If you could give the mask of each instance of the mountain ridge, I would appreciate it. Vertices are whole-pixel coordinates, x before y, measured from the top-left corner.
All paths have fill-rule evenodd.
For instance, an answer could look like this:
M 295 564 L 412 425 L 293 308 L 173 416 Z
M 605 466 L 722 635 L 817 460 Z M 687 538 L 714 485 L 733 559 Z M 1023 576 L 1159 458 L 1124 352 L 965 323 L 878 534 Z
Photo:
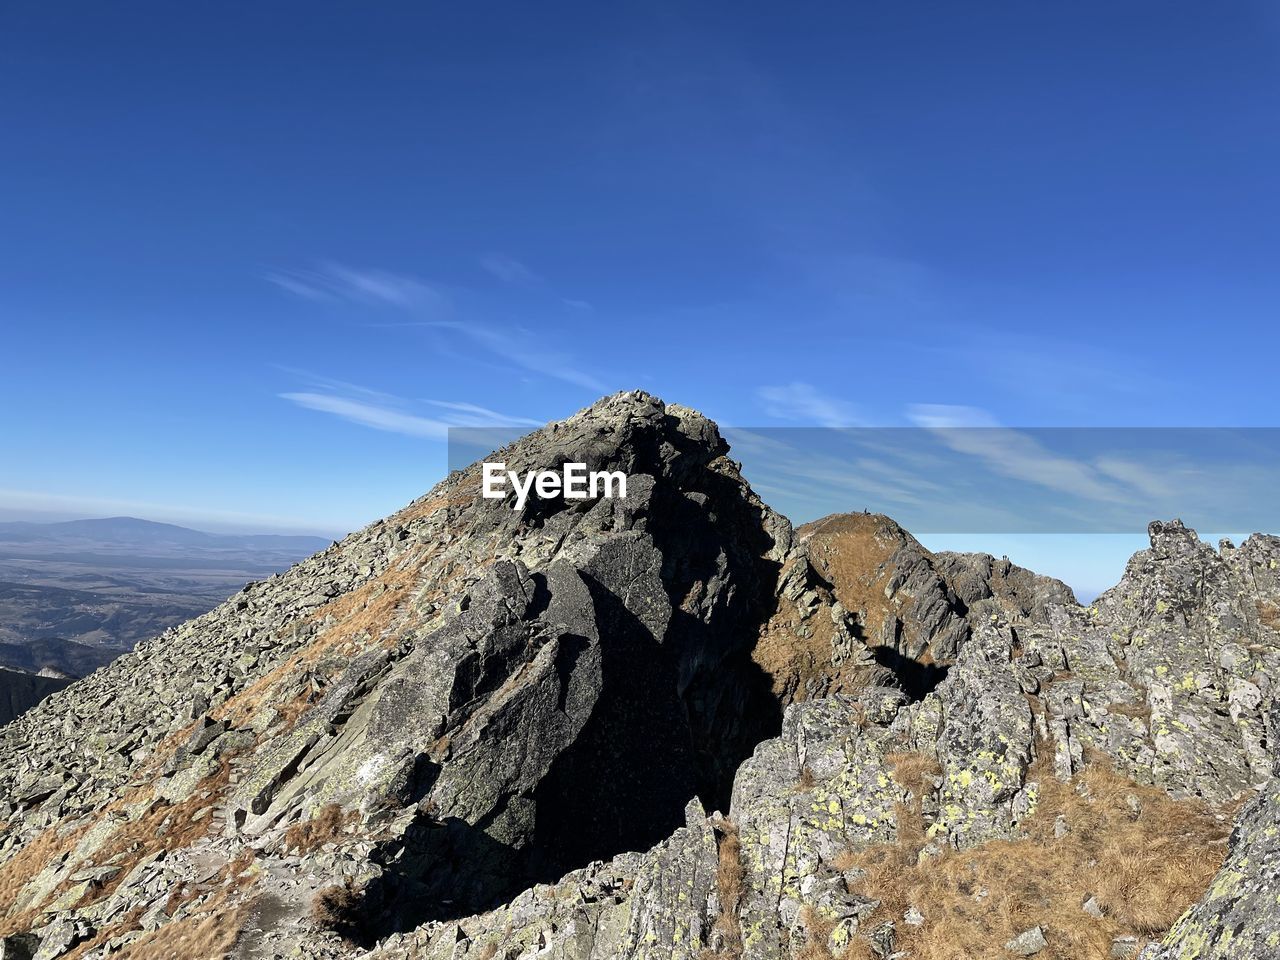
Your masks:
M 1157 831 L 1174 810 L 1191 826 L 1186 836 L 1162 838 L 1170 855 L 1196 857 L 1204 891 L 1222 855 L 1210 809 L 1266 782 L 1278 637 L 1262 610 L 1279 597 L 1280 540 L 1259 536 L 1216 554 L 1177 522 L 1152 525 L 1151 547 L 1099 603 L 1081 608 L 1063 585 L 991 558 L 930 553 L 885 518 L 851 516 L 797 532 L 753 494 L 711 421 L 640 392 L 610 396 L 495 453 L 517 468 L 552 467 L 569 459 L 631 473 L 627 499 L 581 503 L 530 501 L 522 512 L 481 502 L 476 467 L 452 474 L 425 496 L 73 685 L 0 732 L 0 935 L 36 942 L 39 960 L 124 955 L 220 956 L 563 958 L 857 956 L 928 950 L 956 922 L 995 938 L 1037 907 L 977 918 L 913 900 L 895 915 L 860 857 L 883 846 L 938 865 L 1037 838 L 1041 800 L 1078 810 L 1055 784 L 1087 786 L 1100 805 L 1128 790 L 1138 807 L 1115 821 Z M 1099 914 L 1045 912 L 1042 956 L 1094 956 L 1152 940 L 1177 918 L 1138 914 L 1139 903 L 1098 886 Z M 1125 787 L 1098 794 L 1097 755 Z M 1275 925 L 1275 911 L 1243 922 L 1263 942 Z M 1195 899 L 1185 886 L 1150 896 L 1172 902 Z

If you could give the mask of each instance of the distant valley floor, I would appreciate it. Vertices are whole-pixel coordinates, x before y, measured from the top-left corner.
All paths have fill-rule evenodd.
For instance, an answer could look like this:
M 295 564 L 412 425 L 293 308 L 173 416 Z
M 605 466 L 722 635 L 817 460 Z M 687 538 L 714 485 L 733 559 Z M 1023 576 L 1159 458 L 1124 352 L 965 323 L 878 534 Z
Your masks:
M 131 517 L 51 523 L 0 523 L 0 668 L 28 675 L 44 673 L 50 677 L 79 678 L 108 663 L 143 640 L 208 611 L 249 582 L 266 578 L 329 545 L 320 537 L 257 535 L 217 535 Z M 6 674 L 3 689 L 23 688 L 11 707 L 39 693 L 35 701 L 57 688 L 49 683 L 21 682 Z

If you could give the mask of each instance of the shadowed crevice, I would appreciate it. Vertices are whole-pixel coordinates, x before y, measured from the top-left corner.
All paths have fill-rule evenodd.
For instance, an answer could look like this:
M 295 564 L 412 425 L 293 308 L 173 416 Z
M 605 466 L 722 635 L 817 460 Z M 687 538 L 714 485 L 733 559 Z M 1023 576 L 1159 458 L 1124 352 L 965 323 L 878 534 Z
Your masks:
M 896 679 L 898 685 L 913 702 L 921 700 L 936 688 L 945 678 L 950 666 L 943 664 L 922 662 L 911 658 L 892 646 L 877 646 L 870 649 L 877 663 L 891 671 Z

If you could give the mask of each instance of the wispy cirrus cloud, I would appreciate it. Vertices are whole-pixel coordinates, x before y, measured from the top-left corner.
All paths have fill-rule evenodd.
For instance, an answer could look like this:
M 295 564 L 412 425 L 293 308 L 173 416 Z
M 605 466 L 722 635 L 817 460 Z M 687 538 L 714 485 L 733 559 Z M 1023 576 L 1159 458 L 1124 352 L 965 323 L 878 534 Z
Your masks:
M 406 309 L 444 308 L 450 301 L 440 290 L 413 277 L 375 268 L 357 268 L 327 261 L 314 270 L 279 270 L 266 273 L 265 279 L 294 296 L 315 301 L 344 301 L 377 304 Z
M 531 372 L 561 380 L 594 392 L 600 392 L 606 389 L 602 381 L 578 367 L 569 353 L 546 348 L 541 341 L 545 338 L 523 329 L 503 328 L 471 321 L 427 321 L 418 325 L 454 332 L 485 348 L 492 353 Z
M 761 387 L 757 392 L 767 414 L 780 419 L 805 422 L 812 425 L 827 427 L 851 426 L 861 423 L 862 419 L 853 406 L 844 401 L 821 392 L 811 384 L 800 382 L 794 382 L 785 385 Z
M 455 301 L 468 302 L 465 290 L 455 298 L 436 286 L 410 276 L 372 268 L 353 268 L 328 261 L 315 269 L 279 271 L 266 274 L 264 279 L 290 294 L 305 300 L 370 304 L 399 312 L 403 319 L 363 323 L 366 327 L 390 329 L 429 329 L 464 340 L 511 365 L 599 393 L 607 388 L 601 380 L 582 369 L 569 352 L 547 348 L 546 334 L 460 315 L 467 311 Z M 512 258 L 498 258 L 489 266 L 518 283 L 523 277 L 531 282 L 541 282 L 537 275 Z
M 543 278 L 524 263 L 508 255 L 500 253 L 489 253 L 480 258 L 480 263 L 483 269 L 502 282 L 508 284 L 528 286 L 543 283 Z
M 1116 480 L 1133 480 L 1132 472 L 1126 479 L 1113 469 L 1105 471 L 1088 462 L 1052 452 L 1033 436 L 1017 429 L 1003 427 L 986 411 L 975 407 L 917 403 L 909 408 L 908 416 L 916 425 L 935 431 L 945 445 L 956 452 L 975 457 L 984 462 L 988 468 L 1010 478 L 1034 484 L 1054 491 L 1095 501 L 1125 503 L 1132 500 L 1133 490 Z
M 380 431 L 427 439 L 447 439 L 450 428 L 469 427 L 540 426 L 539 422 L 525 418 L 511 416 L 474 404 L 456 401 L 428 400 L 412 401 L 338 381 L 323 381 L 323 385 L 305 391 L 280 393 L 279 397 L 305 409 L 331 415 L 348 422 Z M 426 416 L 427 411 L 415 412 L 417 404 L 424 404 L 437 412 Z

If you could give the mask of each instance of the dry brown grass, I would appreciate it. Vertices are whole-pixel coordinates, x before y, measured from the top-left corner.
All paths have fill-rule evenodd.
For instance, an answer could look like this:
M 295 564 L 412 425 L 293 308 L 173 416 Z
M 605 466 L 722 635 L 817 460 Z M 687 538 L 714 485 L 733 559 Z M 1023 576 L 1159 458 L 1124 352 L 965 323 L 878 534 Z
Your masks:
M 831 596 L 859 621 L 860 639 L 872 650 L 881 644 L 888 626 L 898 621 L 908 623 L 914 599 L 903 594 L 890 599 L 885 596 L 886 587 L 895 572 L 893 557 L 912 538 L 889 518 L 874 514 L 846 514 L 833 516 L 803 526 L 797 531 L 807 544 L 808 558 L 821 578 L 831 585 Z M 773 692 L 785 703 L 838 693 L 854 693 L 870 685 L 880 684 L 891 671 L 877 663 L 852 660 L 841 664 L 832 664 L 832 645 L 837 628 L 823 611 L 805 621 L 807 636 L 797 635 L 792 612 L 780 611 L 765 625 L 751 657 L 773 680 Z M 923 665 L 933 664 L 933 654 L 927 647 L 918 659 Z M 911 635 L 904 638 L 905 647 L 914 648 L 920 638 Z
M 188 846 L 208 833 L 212 826 L 209 815 L 196 822 L 193 818 L 195 813 L 216 803 L 227 787 L 230 777 L 230 757 L 224 757 L 218 770 L 199 784 L 188 799 L 176 805 L 155 798 L 147 811 L 135 820 L 121 822 L 114 834 L 89 856 L 67 865 L 78 870 L 107 863 L 116 858 L 124 869 L 109 882 L 90 891 L 78 907 L 86 907 L 111 895 L 126 876 L 130 865 L 154 852 L 174 850 Z M 0 909 L 9 915 L 0 918 L 0 936 L 31 929 L 42 905 L 55 899 L 68 889 L 69 882 L 64 881 L 39 903 L 19 914 L 11 913 L 17 896 L 30 880 L 49 862 L 73 851 L 88 827 L 82 826 L 62 834 L 54 825 L 32 840 L 26 847 L 0 868 Z M 143 787 L 129 793 L 100 812 L 99 817 L 109 816 L 115 811 L 153 797 L 151 787 Z
M 128 944 L 117 956 L 124 960 L 225 960 L 235 947 L 243 927 L 246 911 L 245 905 L 224 906 L 166 925 Z
M 834 595 L 848 612 L 859 617 L 869 646 L 878 643 L 888 618 L 905 614 L 912 602 L 909 598 L 886 600 L 883 589 L 894 570 L 888 562 L 907 536 L 889 519 L 875 514 L 848 514 L 829 517 L 801 527 L 797 532 L 808 542 L 809 557 L 819 574 L 834 587 Z M 753 660 L 773 678 L 774 693 L 785 702 L 805 699 L 813 682 L 817 680 L 821 695 L 855 692 L 871 683 L 882 668 L 857 664 L 832 665 L 831 658 L 835 627 L 824 612 L 807 620 L 810 636 L 801 638 L 791 627 L 789 614 L 779 613 L 766 626 L 752 654 Z
M 884 759 L 891 772 L 892 778 L 902 787 L 911 792 L 918 802 L 935 788 L 934 780 L 941 775 L 941 767 L 935 757 L 918 751 L 887 752 Z
M 741 857 L 741 845 L 736 826 L 726 818 L 716 825 L 718 852 L 717 888 L 721 908 L 713 926 L 723 941 L 723 947 L 719 951 L 705 950 L 699 956 L 699 960 L 735 960 L 741 956 L 743 946 L 738 914 L 745 890 L 745 870 Z
M 58 830 L 59 824 L 55 824 L 36 836 L 20 851 L 0 867 L 0 913 L 7 915 L 0 918 L 0 937 L 29 929 L 35 913 L 30 910 L 18 915 L 11 914 L 18 897 L 27 884 L 50 862 L 75 846 L 83 835 L 85 828 L 79 827 L 63 833 Z
M 1280 631 L 1280 606 L 1269 601 L 1263 600 L 1258 600 L 1256 604 L 1259 619 L 1263 626 L 1276 631 Z
M 407 525 L 415 520 L 424 518 L 441 510 L 464 510 L 475 505 L 481 498 L 482 477 L 477 471 L 470 476 L 460 477 L 454 485 L 444 493 L 433 497 L 425 497 L 407 506 L 389 518 L 391 522 L 401 525 Z
M 108 841 L 83 862 L 82 867 L 106 863 L 116 856 L 128 856 L 126 863 L 134 862 L 156 852 L 177 850 L 189 846 L 209 833 L 212 828 L 212 818 L 207 815 L 200 820 L 192 820 L 195 813 L 216 803 L 229 785 L 231 767 L 230 758 L 224 757 L 217 771 L 203 780 L 189 798 L 176 805 L 157 799 L 151 808 L 135 821 L 123 823 Z M 128 873 L 124 869 L 114 880 L 103 887 L 89 903 L 110 895 Z
M 793 615 L 780 609 L 763 628 L 752 652 L 752 660 L 772 678 L 773 694 L 785 703 L 806 699 L 811 682 L 816 679 L 833 693 L 846 689 L 830 662 L 835 629 L 828 616 L 816 616 L 809 619 L 809 637 L 800 636 L 792 626 Z
M 228 719 L 234 727 L 245 727 L 265 705 L 282 709 L 288 722 L 293 723 L 304 713 L 310 702 L 304 697 L 292 697 L 285 701 L 285 694 L 289 686 L 326 656 L 341 652 L 354 653 L 356 639 L 369 634 L 376 639 L 392 625 L 401 607 L 411 595 L 418 580 L 417 574 L 427 557 L 420 555 L 407 559 L 362 586 L 323 605 L 312 615 L 312 619 L 332 620 L 306 646 L 213 711 L 214 719 Z
M 869 636 L 879 637 L 885 620 L 905 609 L 909 602 L 899 605 L 885 598 L 884 586 L 893 572 L 888 562 L 903 542 L 904 533 L 889 519 L 880 515 L 855 513 L 832 516 L 801 527 L 798 532 L 807 541 L 812 561 L 820 574 L 833 585 L 837 599 L 852 613 L 859 613 Z
M 795 960 L 836 960 L 829 946 L 829 937 L 835 926 L 834 920 L 824 916 L 810 906 L 804 906 L 799 917 L 807 938 L 805 944 L 794 954 Z
M 804 792 L 813 788 L 816 783 L 816 779 L 810 767 L 806 764 L 801 767 L 799 776 L 796 783 L 793 788 L 793 792 Z
M 1036 812 L 1025 822 L 1026 838 L 991 842 L 918 860 L 924 836 L 917 809 L 901 807 L 898 816 L 916 819 L 916 827 L 903 830 L 898 842 L 848 854 L 839 866 L 866 871 L 854 890 L 882 901 L 869 923 L 900 919 L 912 905 L 925 914 L 925 923 L 917 929 L 898 923 L 900 949 L 909 950 L 915 960 L 980 960 L 1004 956 L 1003 944 L 1032 925 L 1041 925 L 1050 944 L 1039 960 L 1106 960 L 1113 938 L 1123 935 L 1159 936 L 1204 892 L 1223 860 L 1229 826 L 1199 804 L 1172 800 L 1160 790 L 1130 781 L 1103 764 L 1093 763 L 1068 785 L 1041 773 L 1042 794 Z M 1087 897 L 1094 896 L 1105 914 L 1099 920 L 1082 911 Z M 1061 838 L 1054 837 L 1054 824 L 1061 815 L 1069 831 Z
M 303 854 L 308 853 L 341 836 L 348 825 L 359 816 L 357 811 L 344 811 L 340 804 L 330 803 L 321 808 L 313 818 L 296 822 L 286 829 L 283 840 L 284 849 Z
M 317 892 L 312 903 L 311 918 L 316 925 L 324 929 L 330 930 L 350 941 L 354 941 L 358 932 L 357 927 L 361 905 L 361 898 L 352 881 L 348 879 L 342 884 L 336 884 L 322 889 Z
M 425 498 L 410 504 L 390 517 L 390 521 L 406 527 L 412 521 L 424 518 L 442 509 L 455 505 L 455 501 L 443 496 Z M 479 492 L 480 482 L 478 477 L 473 487 Z
M 1138 719 L 1149 725 L 1151 714 L 1151 705 L 1147 702 L 1143 701 L 1136 703 L 1125 703 L 1117 702 L 1108 704 L 1106 708 L 1109 713 L 1125 716 L 1132 719 Z
M 216 888 L 214 895 L 191 916 L 148 936 L 153 938 L 167 930 L 175 930 L 180 949 L 211 950 L 208 956 L 218 957 L 219 944 L 215 934 L 222 929 L 232 933 L 231 943 L 223 948 L 224 953 L 234 945 L 236 932 L 240 929 L 246 904 L 238 898 L 235 906 L 227 906 L 235 895 L 251 886 L 254 880 L 250 870 L 255 858 L 254 851 L 246 846 L 236 858 L 228 862 L 211 882 L 197 885 L 183 884 L 177 888 L 166 903 L 164 913 L 170 917 L 180 908 L 196 900 L 204 889 Z M 145 910 L 135 907 L 108 926 L 97 930 L 92 938 L 76 946 L 59 960 L 81 960 L 98 950 L 111 940 L 137 929 Z M 128 947 L 153 952 L 143 953 L 144 957 L 156 956 L 161 947 L 158 940 L 154 943 L 142 943 L 143 937 Z M 160 954 L 175 960 L 207 956 L 201 952 Z M 119 956 L 131 956 L 127 949 Z
M 145 911 L 139 908 L 135 908 L 130 910 L 108 927 L 97 930 L 92 938 L 79 944 L 70 951 L 62 956 L 58 960 L 80 960 L 103 946 L 111 939 L 138 928 L 138 924 Z

